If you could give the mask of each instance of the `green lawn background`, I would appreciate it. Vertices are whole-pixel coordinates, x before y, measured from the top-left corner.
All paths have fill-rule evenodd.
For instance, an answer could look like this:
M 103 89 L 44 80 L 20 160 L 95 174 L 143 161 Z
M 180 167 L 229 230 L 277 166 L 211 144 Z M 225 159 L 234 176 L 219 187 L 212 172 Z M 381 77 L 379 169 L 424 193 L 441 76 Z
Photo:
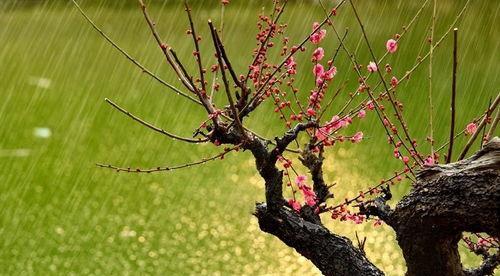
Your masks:
M 196 168 L 166 173 L 141 175 L 116 173 L 94 167 L 96 162 L 145 167 L 180 164 L 212 155 L 220 151 L 211 145 L 192 146 L 173 141 L 142 127 L 106 105 L 103 99 L 107 97 L 157 125 L 187 137 L 205 117 L 203 110 L 175 96 L 131 64 L 100 37 L 67 1 L 5 1 L 0 6 L 0 245 L 0 273 L 7 275 L 30 274 L 44 275 L 49 274 L 152 274 L 167 275 L 208 274 L 213 275 L 318 274 L 310 264 L 276 239 L 261 232 L 251 214 L 255 202 L 263 199 L 262 183 L 255 171 L 249 153 L 229 154 L 224 162 L 216 161 Z M 494 1 L 472 1 L 459 26 L 458 128 L 463 128 L 469 120 L 485 109 L 489 99 L 498 93 L 499 7 Z M 364 122 L 355 124 L 349 131 L 363 130 L 368 139 L 358 146 L 339 145 L 332 149 L 326 163 L 327 180 L 339 182 L 335 191 L 338 201 L 389 175 L 401 165 L 390 158 L 392 150 L 384 141 L 383 130 L 372 115 Z M 134 56 L 169 82 L 179 86 L 155 45 L 134 1 L 113 2 L 85 1 L 81 5 L 103 30 Z M 233 1 L 225 10 L 224 39 L 228 53 L 238 71 L 245 71 L 254 43 L 256 15 L 263 9 L 269 11 L 269 1 Z M 385 41 L 411 19 L 421 5 L 412 1 L 358 1 L 361 14 L 377 55 L 383 54 Z M 395 244 L 393 232 L 386 227 L 373 228 L 370 223 L 360 226 L 343 223 L 331 225 L 333 230 L 351 237 L 357 230 L 368 237 L 367 253 L 372 260 L 390 275 L 401 275 L 405 269 L 401 253 Z M 438 144 L 447 141 L 451 79 L 451 35 L 438 49 L 435 56 L 434 74 L 435 136 Z M 401 87 L 397 93 L 405 104 L 405 114 L 412 133 L 421 142 L 428 135 L 427 62 Z M 185 34 L 187 23 L 181 3 L 153 1 L 151 12 L 163 37 L 193 69 L 191 40 Z M 428 7 L 400 45 L 400 50 L 388 59 L 397 75 L 403 74 L 428 47 L 425 41 L 431 11 Z M 311 1 L 293 1 L 283 19 L 290 22 L 288 29 L 291 41 L 299 41 L 314 21 L 321 20 L 322 10 Z M 335 21 L 339 29 L 349 28 L 348 45 L 357 51 L 359 61 L 366 64 L 370 59 L 350 9 L 344 5 Z M 212 53 L 205 22 L 210 18 L 219 25 L 221 8 L 217 1 L 197 1 L 193 7 L 196 24 L 205 39 L 201 52 Z M 248 120 L 248 125 L 269 138 L 283 131 L 283 127 L 272 113 L 272 105 L 266 105 Z M 439 1 L 436 37 L 445 31 L 466 1 Z M 349 78 L 349 91 L 355 87 L 356 82 L 345 54 L 340 54 L 337 66 L 339 70 L 336 85 Z M 310 65 L 305 65 L 298 81 L 302 95 L 307 94 L 313 82 Z M 330 55 L 337 44 L 329 28 L 328 39 L 323 46 Z M 49 128 L 52 135 L 45 139 L 33 135 L 36 128 Z M 409 183 L 402 183 L 394 189 L 399 196 L 408 190 Z M 464 253 L 467 265 L 474 265 L 478 260 Z M 298 61 L 301 66 L 308 63 L 309 56 L 303 55 Z M 342 106 L 340 99 L 333 107 L 329 117 Z M 215 61 L 205 58 L 207 66 Z

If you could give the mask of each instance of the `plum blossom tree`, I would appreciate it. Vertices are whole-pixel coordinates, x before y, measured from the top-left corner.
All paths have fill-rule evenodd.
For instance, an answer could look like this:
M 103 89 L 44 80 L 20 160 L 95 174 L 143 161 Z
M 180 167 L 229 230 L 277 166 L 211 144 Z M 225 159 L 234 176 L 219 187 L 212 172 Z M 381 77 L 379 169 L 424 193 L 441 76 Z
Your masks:
M 348 238 L 333 233 L 324 226 L 323 219 L 356 223 L 371 223 L 375 226 L 391 227 L 395 232 L 407 265 L 407 275 L 491 275 L 499 263 L 500 139 L 493 136 L 498 120 L 499 94 L 486 110 L 460 131 L 455 131 L 456 57 L 457 30 L 453 28 L 467 7 L 469 0 L 440 39 L 434 39 L 434 18 L 429 52 L 423 56 L 402 76 L 393 76 L 391 64 L 383 65 L 384 58 L 397 53 L 401 39 L 431 1 L 425 1 L 406 27 L 379 47 L 387 49 L 383 56 L 376 57 L 354 0 L 341 0 L 330 10 L 319 0 L 325 16 L 321 22 L 313 22 L 311 31 L 295 44 L 286 35 L 287 24 L 280 21 L 288 0 L 276 0 L 271 14 L 258 16 L 256 43 L 248 69 L 239 74 L 231 64 L 230 53 L 226 52 L 221 34 L 212 21 L 207 23 L 216 61 L 208 70 L 201 59 L 213 54 L 200 52 L 201 37 L 197 34 L 189 5 L 185 3 L 189 35 L 193 42 L 197 72 L 189 72 L 172 47 L 162 41 L 143 1 L 138 0 L 146 22 L 163 55 L 183 86 L 182 90 L 162 80 L 118 46 L 72 1 L 88 21 L 102 36 L 133 63 L 174 93 L 206 111 L 207 117 L 189 138 L 178 136 L 143 120 L 110 100 L 105 99 L 110 105 L 137 122 L 172 139 L 191 144 L 209 143 L 224 148 L 219 154 L 196 162 L 170 167 L 135 169 L 103 164 L 97 165 L 121 172 L 148 173 L 186 168 L 221 159 L 230 152 L 250 152 L 265 186 L 265 202 L 256 204 L 255 214 L 261 230 L 275 236 L 308 259 L 326 275 L 384 275 L 365 255 L 360 241 L 356 247 Z M 431 60 L 428 80 L 432 80 L 432 52 L 454 30 L 454 76 L 451 111 L 450 140 L 439 147 L 431 146 L 431 152 L 425 154 L 411 134 L 402 112 L 403 104 L 397 98 L 398 87 L 427 59 Z M 400 160 L 400 172 L 333 206 L 334 186 L 324 180 L 323 165 L 328 149 L 340 143 L 361 143 L 365 137 L 362 130 L 352 129 L 352 121 L 375 115 L 385 132 L 393 157 Z M 347 35 L 339 32 L 334 20 L 345 9 L 352 9 L 369 51 L 371 61 L 363 66 L 344 40 Z M 244 122 L 266 102 L 271 102 L 285 129 L 282 135 L 273 139 L 267 139 L 248 128 Z M 348 100 L 330 120 L 323 117 L 343 90 L 346 85 L 334 82 L 338 70 L 351 70 L 358 82 L 356 90 L 351 92 Z M 462 239 L 474 253 L 483 256 L 483 263 L 475 269 L 463 270 L 458 253 L 458 242 Z M 411 191 L 392 208 L 386 202 L 392 198 L 391 187 L 405 178 L 411 184 Z M 300 74 L 312 74 L 316 81 L 307 96 L 296 87 L 296 76 Z M 467 143 L 453 163 L 453 140 L 464 136 Z M 337 41 L 338 46 L 328 58 L 322 42 L 330 36 Z M 301 70 L 296 55 L 309 55 L 313 71 Z M 339 52 L 344 52 L 353 68 L 336 68 Z M 482 139 L 481 149 L 466 159 L 467 153 L 477 138 Z M 222 89 L 226 104 L 218 107 L 213 99 Z M 272 58 L 276 51 L 281 59 L 275 63 Z M 300 174 L 298 166 L 308 171 L 308 175 Z M 231 1 L 222 0 L 221 4 L 225 6 Z M 434 143 L 431 131 L 429 142 Z M 440 155 L 446 147 L 449 152 Z M 466 237 L 465 232 L 474 233 Z

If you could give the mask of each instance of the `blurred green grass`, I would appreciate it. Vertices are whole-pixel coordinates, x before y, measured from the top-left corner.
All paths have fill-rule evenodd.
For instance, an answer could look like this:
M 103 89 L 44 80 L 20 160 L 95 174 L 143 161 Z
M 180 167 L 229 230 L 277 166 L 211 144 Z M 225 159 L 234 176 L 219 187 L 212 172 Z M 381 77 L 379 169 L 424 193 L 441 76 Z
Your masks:
M 212 146 L 192 146 L 169 140 L 140 126 L 111 109 L 102 100 L 107 97 L 146 119 L 173 132 L 187 136 L 205 117 L 202 110 L 165 91 L 164 87 L 144 75 L 99 37 L 68 2 L 34 1 L 29 5 L 6 1 L 0 7 L 0 190 L 0 274 L 7 274 L 228 274 L 313 274 L 317 272 L 309 263 L 275 239 L 260 232 L 251 214 L 255 201 L 263 200 L 262 184 L 255 172 L 249 154 L 228 155 L 224 162 L 213 162 L 197 168 L 161 174 L 136 175 L 119 173 L 95 168 L 96 162 L 145 167 L 176 164 L 197 160 L 217 152 Z M 485 109 L 489 99 L 498 93 L 498 12 L 499 6 L 492 1 L 472 1 L 459 26 L 460 48 L 459 107 L 458 128 Z M 339 200 L 391 174 L 400 164 L 389 158 L 392 149 L 384 144 L 383 132 L 374 117 L 352 127 L 363 130 L 369 139 L 358 146 L 340 145 L 333 149 L 327 164 L 328 180 L 338 182 L 336 193 Z M 156 48 L 139 10 L 130 1 L 112 2 L 87 1 L 81 5 L 111 37 L 151 69 L 171 83 L 177 82 Z M 225 10 L 224 40 L 235 67 L 242 72 L 249 61 L 254 42 L 256 16 L 263 6 L 269 11 L 269 2 L 235 1 Z M 405 1 L 366 1 L 358 4 L 377 54 L 382 55 L 384 42 L 409 21 L 421 4 Z M 360 226 L 332 224 L 332 230 L 353 237 L 355 229 L 368 236 L 367 254 L 390 275 L 400 275 L 405 268 L 392 232 L 384 227 L 375 229 L 369 224 Z M 447 38 L 436 52 L 434 69 L 435 138 L 440 142 L 447 141 L 451 79 L 451 39 Z M 401 86 L 398 95 L 405 104 L 405 114 L 412 133 L 421 142 L 428 134 L 426 62 L 407 84 Z M 175 48 L 182 60 L 191 60 L 192 43 L 185 34 L 187 23 L 180 3 L 151 5 L 151 11 L 165 40 Z M 428 8 L 402 42 L 398 53 L 388 59 L 397 75 L 403 74 L 426 49 L 425 39 L 431 13 Z M 290 5 L 283 19 L 290 21 L 288 30 L 291 41 L 299 41 L 314 21 L 321 20 L 322 12 L 318 6 L 306 1 L 296 1 Z M 336 23 L 340 30 L 349 26 L 348 44 L 357 51 L 359 61 L 365 64 L 370 60 L 350 10 L 344 6 L 339 12 Z M 284 130 L 276 116 L 269 116 L 273 108 L 269 104 L 248 120 L 250 126 L 270 138 Z M 193 8 L 197 24 L 203 37 L 208 38 L 205 22 L 209 17 L 220 23 L 220 6 L 211 1 L 198 1 Z M 441 35 L 466 1 L 439 1 L 437 36 Z M 356 80 L 345 55 L 340 54 L 338 64 L 337 84 L 349 78 L 349 91 L 355 87 Z M 303 95 L 308 92 L 313 82 L 310 74 L 306 73 L 297 79 Z M 34 128 L 50 128 L 52 137 L 45 139 L 34 136 Z M 332 53 L 337 44 L 328 29 L 327 53 Z M 408 182 L 394 188 L 399 196 L 408 190 Z M 207 39 L 202 46 L 202 52 L 211 52 L 211 45 Z M 472 265 L 476 260 L 464 252 L 467 264 Z M 307 64 L 308 56 L 303 54 L 298 64 Z M 341 98 L 332 109 L 338 111 L 342 103 Z

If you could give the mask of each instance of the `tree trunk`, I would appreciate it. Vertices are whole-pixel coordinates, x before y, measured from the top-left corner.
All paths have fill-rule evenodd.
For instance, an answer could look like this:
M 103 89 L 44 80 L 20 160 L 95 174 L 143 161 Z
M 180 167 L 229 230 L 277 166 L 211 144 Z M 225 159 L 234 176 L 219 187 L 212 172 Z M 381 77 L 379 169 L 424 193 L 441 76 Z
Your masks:
M 484 232 L 497 237 L 500 233 L 500 139 L 495 138 L 472 157 L 455 163 L 428 167 L 417 173 L 417 183 L 410 193 L 399 202 L 393 211 L 385 203 L 374 205 L 367 209 L 370 215 L 377 215 L 395 230 L 399 244 L 402 249 L 407 266 L 407 275 L 445 276 L 484 275 L 491 274 L 500 261 L 497 254 L 488 259 L 477 270 L 463 271 L 458 250 L 458 244 L 463 232 Z M 284 206 L 276 210 L 271 210 L 263 203 L 257 205 L 255 214 L 258 219 L 261 230 L 274 235 L 308 259 L 326 275 L 383 275 L 349 239 L 330 233 L 320 222 L 310 219 L 303 213 L 297 213 Z

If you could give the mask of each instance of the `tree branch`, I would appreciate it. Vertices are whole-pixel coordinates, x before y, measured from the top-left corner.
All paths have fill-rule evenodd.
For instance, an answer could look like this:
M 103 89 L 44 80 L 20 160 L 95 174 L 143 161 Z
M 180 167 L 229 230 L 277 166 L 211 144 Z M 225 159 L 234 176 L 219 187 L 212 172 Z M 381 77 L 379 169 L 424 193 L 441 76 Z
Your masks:
M 173 139 L 185 142 L 192 143 L 204 143 L 208 141 L 208 139 L 192 139 L 179 136 L 166 131 L 147 122 L 136 116 L 125 109 L 121 107 L 112 101 L 106 98 L 105 101 L 113 107 L 122 113 L 126 115 L 135 121 L 147 127 L 148 128 L 165 135 Z
M 500 265 L 500 255 L 497 253 L 486 257 L 483 261 L 483 262 L 478 268 L 465 270 L 464 272 L 465 276 L 481 276 L 492 275 L 494 274 L 494 270 Z
M 288 209 L 284 208 L 279 209 L 278 212 L 270 212 L 265 204 L 257 204 L 255 215 L 258 219 L 261 230 L 277 237 L 289 246 L 293 248 L 299 253 L 313 262 L 315 266 L 319 268 L 324 275 L 357 276 L 382 275 L 384 274 L 366 258 L 362 251 L 355 247 L 350 240 L 344 237 L 333 234 L 323 226 L 303 220 L 298 214 Z

